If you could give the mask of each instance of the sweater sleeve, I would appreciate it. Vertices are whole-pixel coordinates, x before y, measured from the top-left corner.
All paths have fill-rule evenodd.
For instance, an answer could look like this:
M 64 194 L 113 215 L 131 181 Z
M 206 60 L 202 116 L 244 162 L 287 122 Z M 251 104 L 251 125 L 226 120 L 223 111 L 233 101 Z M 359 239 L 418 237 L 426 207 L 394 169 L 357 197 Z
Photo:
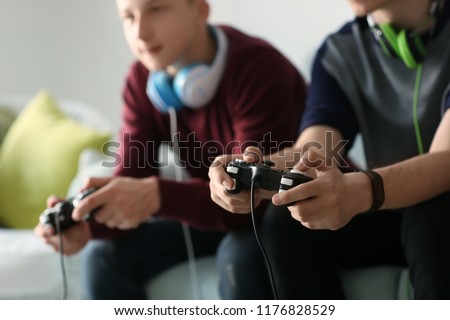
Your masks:
M 223 209 L 214 203 L 210 197 L 209 182 L 199 179 L 195 179 L 184 182 L 180 182 L 164 179 L 159 179 L 159 183 L 162 209 L 155 216 L 186 223 L 191 226 L 199 229 L 221 231 L 244 228 L 251 224 L 251 216 L 247 214 L 233 214 Z M 255 214 L 259 216 L 264 213 L 269 201 L 265 201 L 256 208 Z
M 114 176 L 126 176 L 142 178 L 158 174 L 156 156 L 160 139 L 151 106 L 145 94 L 145 86 L 148 75 L 148 73 L 142 65 L 138 63 L 134 63 L 129 70 L 122 93 L 123 104 L 122 109 L 122 117 L 123 121 L 121 130 L 118 135 L 120 160 L 114 170 Z M 94 218 L 90 222 L 90 226 L 93 238 L 118 238 L 128 234 L 131 230 L 122 230 L 115 228 L 108 228 L 106 225 L 97 223 Z
M 120 143 L 119 152 L 121 158 L 121 162 L 115 169 L 115 176 L 127 176 L 141 178 L 159 174 L 158 173 L 157 153 L 161 142 L 161 135 L 158 122 L 156 109 L 152 106 L 146 94 L 146 87 L 148 72 L 142 64 L 136 63 L 132 67 L 129 73 L 123 90 L 122 125 L 121 131 L 118 139 Z

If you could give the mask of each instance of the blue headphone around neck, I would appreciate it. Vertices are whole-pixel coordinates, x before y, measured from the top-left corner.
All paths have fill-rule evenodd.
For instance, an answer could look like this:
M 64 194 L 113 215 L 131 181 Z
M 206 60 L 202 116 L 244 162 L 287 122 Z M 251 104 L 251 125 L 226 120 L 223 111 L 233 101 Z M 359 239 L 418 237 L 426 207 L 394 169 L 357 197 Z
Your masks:
M 228 51 L 228 40 L 223 30 L 218 27 L 209 26 L 210 31 L 217 42 L 217 51 L 212 64 L 208 65 L 204 63 L 197 63 L 186 66 L 179 70 L 175 76 L 171 76 L 164 70 L 149 73 L 146 91 L 150 100 L 157 109 L 163 113 L 167 113 L 170 107 L 178 111 L 184 108 L 185 106 L 194 109 L 198 109 L 204 106 L 213 98 L 222 77 L 226 63 L 226 55 Z

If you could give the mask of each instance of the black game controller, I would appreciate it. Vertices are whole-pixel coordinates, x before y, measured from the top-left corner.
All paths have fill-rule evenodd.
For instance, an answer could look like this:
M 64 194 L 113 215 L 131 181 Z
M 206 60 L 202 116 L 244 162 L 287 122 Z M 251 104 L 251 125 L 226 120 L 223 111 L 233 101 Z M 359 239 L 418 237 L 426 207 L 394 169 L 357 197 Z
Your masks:
M 252 182 L 254 178 L 254 187 L 260 189 L 282 192 L 290 189 L 303 183 L 313 180 L 312 178 L 303 174 L 297 170 L 286 171 L 274 169 L 266 162 L 261 165 L 258 165 L 246 162 L 240 159 L 238 159 L 229 163 L 225 171 L 234 179 L 234 188 L 226 191 L 232 194 L 236 194 L 243 190 L 250 190 Z
M 59 231 L 61 232 L 69 228 L 79 222 L 72 219 L 72 212 L 79 201 L 80 201 L 98 189 L 91 188 L 77 194 L 76 196 L 63 201 L 59 202 L 52 207 L 47 209 L 40 215 L 39 219 L 40 223 L 45 226 L 52 227 L 56 234 L 58 232 L 57 221 L 59 221 Z M 98 209 L 92 210 L 92 212 L 85 216 L 83 220 L 87 221 L 93 216 Z

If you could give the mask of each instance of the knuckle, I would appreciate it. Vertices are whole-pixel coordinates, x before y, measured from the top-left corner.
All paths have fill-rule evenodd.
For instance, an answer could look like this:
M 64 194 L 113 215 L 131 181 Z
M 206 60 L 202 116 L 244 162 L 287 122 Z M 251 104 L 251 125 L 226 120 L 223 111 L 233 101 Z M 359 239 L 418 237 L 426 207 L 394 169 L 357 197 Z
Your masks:
M 329 206 L 331 206 L 333 208 L 337 208 L 339 204 L 339 196 L 336 194 L 334 193 L 330 195 L 328 199 L 329 199 L 328 202 Z
M 86 179 L 85 177 L 85 185 L 92 185 L 92 184 L 94 180 L 95 179 L 91 177 L 87 177 Z
M 106 221 L 105 225 L 106 224 L 109 228 L 113 228 L 117 225 L 112 221 Z
M 85 206 L 90 207 L 94 204 L 93 203 L 92 197 L 86 197 L 83 201 Z
M 103 214 L 99 213 L 97 213 L 94 217 L 95 221 L 96 221 L 101 224 L 104 223 L 105 223 L 105 218 Z
M 303 224 L 306 228 L 310 229 L 314 229 L 314 225 L 312 223 L 308 222 L 302 222 L 302 226 Z

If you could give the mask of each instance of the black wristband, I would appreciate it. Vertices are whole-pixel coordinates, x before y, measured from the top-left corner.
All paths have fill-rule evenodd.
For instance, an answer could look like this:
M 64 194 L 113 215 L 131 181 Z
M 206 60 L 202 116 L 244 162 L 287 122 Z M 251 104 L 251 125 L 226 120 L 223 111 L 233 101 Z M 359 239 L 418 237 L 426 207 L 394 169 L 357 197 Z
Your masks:
M 357 170 L 357 172 L 361 172 L 367 175 L 370 179 L 371 183 L 373 200 L 372 202 L 372 206 L 365 212 L 363 213 L 368 213 L 376 211 L 383 205 L 385 199 L 383 179 L 382 179 L 381 175 L 380 175 L 374 171 L 370 170 Z

